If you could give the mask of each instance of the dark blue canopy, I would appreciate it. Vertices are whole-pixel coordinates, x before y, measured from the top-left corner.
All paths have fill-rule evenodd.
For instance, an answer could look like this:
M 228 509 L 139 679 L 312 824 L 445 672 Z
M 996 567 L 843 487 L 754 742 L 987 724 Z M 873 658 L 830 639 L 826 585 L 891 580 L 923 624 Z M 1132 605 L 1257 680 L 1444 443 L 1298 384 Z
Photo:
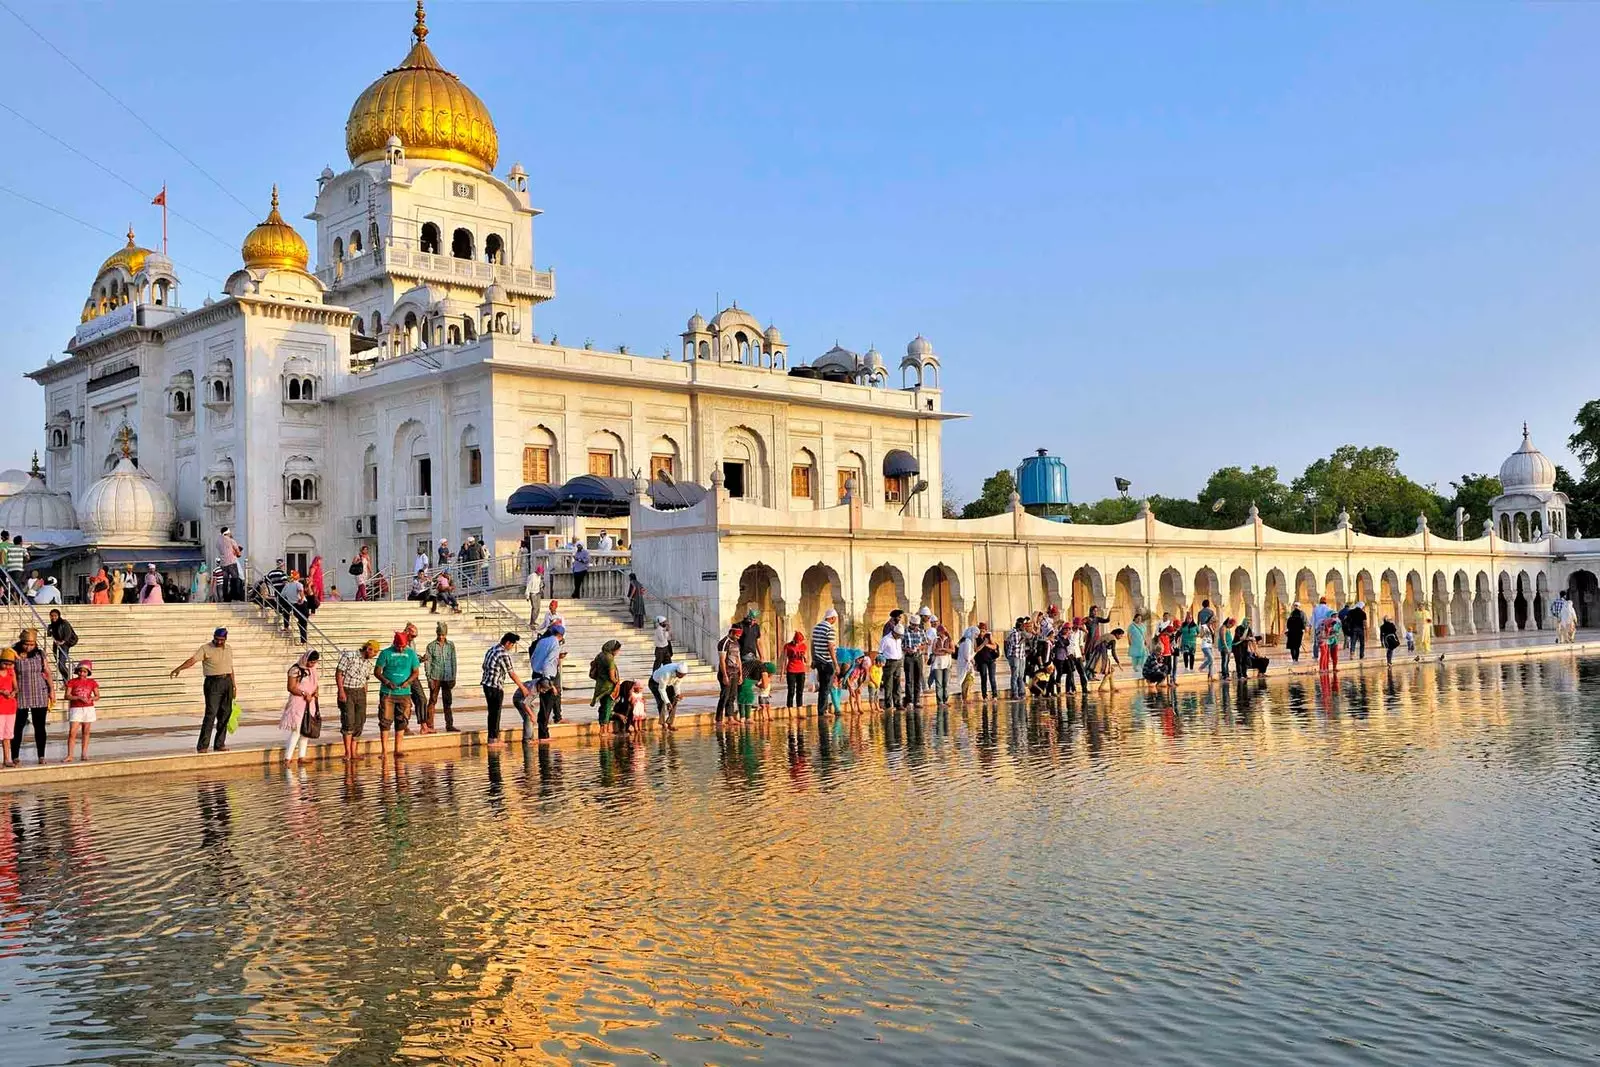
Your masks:
M 507 511 L 512 514 L 567 514 L 603 518 L 625 517 L 629 512 L 634 482 L 628 478 L 581 475 L 560 486 L 533 484 L 522 486 L 507 501 Z M 691 483 L 667 484 L 658 480 L 649 484 L 648 493 L 654 506 L 663 510 L 676 510 L 694 505 L 706 494 L 704 487 Z
M 541 483 L 523 485 L 511 495 L 507 503 L 507 512 L 514 514 L 544 514 L 559 513 L 563 510 L 559 503 L 560 487 Z
M 897 477 L 918 475 L 921 471 L 917 458 L 908 452 L 900 449 L 894 449 L 885 454 L 883 465 L 883 473 L 885 477 Z

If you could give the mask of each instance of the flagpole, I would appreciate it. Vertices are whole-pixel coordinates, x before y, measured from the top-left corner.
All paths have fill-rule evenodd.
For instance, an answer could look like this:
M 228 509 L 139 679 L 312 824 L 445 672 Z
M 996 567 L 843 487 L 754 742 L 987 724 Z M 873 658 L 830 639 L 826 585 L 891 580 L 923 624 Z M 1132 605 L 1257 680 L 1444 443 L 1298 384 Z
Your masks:
M 164 182 L 161 192 L 152 200 L 152 204 L 160 205 L 162 209 L 162 255 L 166 257 L 168 246 L 168 223 L 167 188 Z

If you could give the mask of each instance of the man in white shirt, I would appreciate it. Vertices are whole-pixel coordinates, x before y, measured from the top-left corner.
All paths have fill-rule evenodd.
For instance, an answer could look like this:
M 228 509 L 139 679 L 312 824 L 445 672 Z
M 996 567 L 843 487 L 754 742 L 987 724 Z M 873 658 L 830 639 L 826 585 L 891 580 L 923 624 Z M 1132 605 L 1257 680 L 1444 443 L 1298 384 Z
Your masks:
M 63 601 L 57 583 L 57 579 L 53 576 L 46 579 L 43 585 L 39 587 L 33 599 L 35 604 L 40 605 L 55 604 L 60 605 Z
M 429 558 L 424 548 L 419 544 L 417 552 L 412 569 L 414 573 L 427 570 L 430 565 Z
M 675 729 L 675 711 L 679 701 L 677 682 L 687 675 L 687 667 L 680 663 L 669 662 L 654 668 L 649 681 L 649 689 L 656 702 L 658 714 L 664 729 L 671 730 Z
M 902 705 L 901 684 L 904 660 L 903 643 L 903 628 L 897 624 L 884 633 L 880 641 L 879 656 L 882 668 L 882 681 L 885 707 L 896 709 Z
M 670 625 L 665 616 L 656 616 L 653 634 L 655 652 L 654 667 L 658 668 L 667 663 L 671 662 L 673 657 L 672 636 Z
M 602 552 L 608 552 L 614 550 L 616 542 L 609 531 L 603 531 L 598 542 L 597 549 Z

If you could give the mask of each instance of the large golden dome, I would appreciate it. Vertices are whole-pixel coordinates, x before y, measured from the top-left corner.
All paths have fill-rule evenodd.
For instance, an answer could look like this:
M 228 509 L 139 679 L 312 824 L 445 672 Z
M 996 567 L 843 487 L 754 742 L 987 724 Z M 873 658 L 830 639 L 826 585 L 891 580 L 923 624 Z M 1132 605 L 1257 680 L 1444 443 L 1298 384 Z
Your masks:
M 309 252 L 305 240 L 280 216 L 278 208 L 279 202 L 277 186 L 273 185 L 271 209 L 266 219 L 251 230 L 244 240 L 241 251 L 245 267 L 251 269 L 292 269 L 305 271 L 309 261 Z
M 444 160 L 492 172 L 498 156 L 498 135 L 484 103 L 452 73 L 444 69 L 424 42 L 428 34 L 422 0 L 418 0 L 413 46 L 400 65 L 386 73 L 363 92 L 351 108 L 346 126 L 347 154 L 353 166 L 384 159 L 389 138 L 397 136 L 409 158 Z
M 131 223 L 127 233 L 127 244 L 105 260 L 97 272 L 97 276 L 106 272 L 114 267 L 121 266 L 131 275 L 137 274 L 151 250 L 136 245 L 134 232 Z

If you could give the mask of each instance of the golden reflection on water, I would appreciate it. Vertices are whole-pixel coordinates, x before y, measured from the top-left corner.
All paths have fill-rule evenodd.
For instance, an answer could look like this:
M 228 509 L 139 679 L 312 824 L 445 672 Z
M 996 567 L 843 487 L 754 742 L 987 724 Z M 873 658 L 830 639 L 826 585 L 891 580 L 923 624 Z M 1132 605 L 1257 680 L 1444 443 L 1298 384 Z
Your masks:
M 1335 681 L 1116 694 L 1029 715 L 974 705 L 916 717 L 870 716 L 822 729 L 812 722 L 433 763 L 131 783 L 0 796 L 12 832 L 0 834 L 0 990 L 12 990 L 8 1065 L 94 1055 L 120 1062 L 358 1063 L 829 1062 L 1061 1062 L 1061 1054 L 1189 1063 L 1210 1017 L 1219 1050 L 1270 1052 L 1285 1030 L 1314 1017 L 1356 1043 L 1371 1037 L 1362 1019 L 1328 1022 L 1317 1013 L 1348 993 L 1298 973 L 1281 976 L 1285 1006 L 1229 999 L 1276 967 L 1346 951 L 1319 913 L 1351 905 L 1378 873 L 1423 898 L 1435 887 L 1406 861 L 1419 848 L 1440 868 L 1465 862 L 1464 843 L 1505 864 L 1484 815 L 1540 826 L 1524 776 L 1567 774 L 1574 744 L 1593 762 L 1592 707 L 1579 709 L 1580 677 L 1591 684 L 1598 665 L 1569 658 L 1412 669 Z M 1160 1006 L 1124 995 L 1157 989 L 1186 999 L 1191 1028 L 1177 1031 Z M 1516 1027 L 1500 1026 L 1498 1054 L 1518 1055 Z M 1419 994 L 1400 980 L 1380 992 L 1400 1003 Z M 1592 776 L 1574 787 L 1573 806 L 1593 802 Z M 1426 973 L 1435 963 L 1424 943 L 1407 965 Z

